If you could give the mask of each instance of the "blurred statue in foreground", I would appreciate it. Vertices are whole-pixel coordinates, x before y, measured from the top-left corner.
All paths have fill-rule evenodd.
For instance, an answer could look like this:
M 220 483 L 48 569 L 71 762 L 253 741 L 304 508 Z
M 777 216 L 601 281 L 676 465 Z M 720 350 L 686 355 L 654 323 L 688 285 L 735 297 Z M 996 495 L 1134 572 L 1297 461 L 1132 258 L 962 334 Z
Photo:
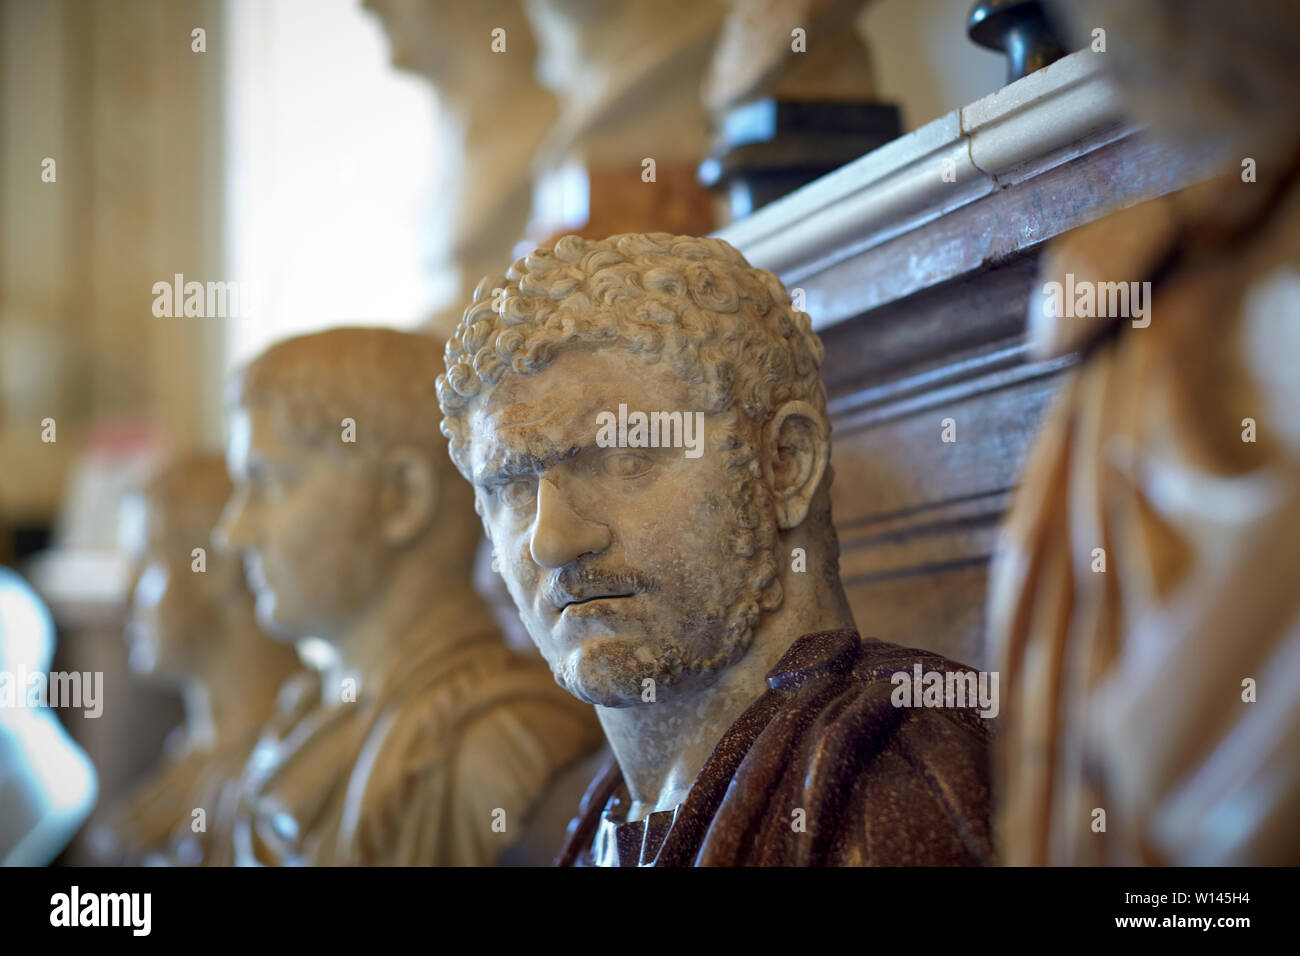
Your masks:
M 49 669 L 54 652 L 54 627 L 48 611 L 32 589 L 15 573 L 0 566 L 0 865 L 43 866 L 55 859 L 88 816 L 97 796 L 97 773 L 84 751 L 71 739 L 48 704 Z
M 1160 134 L 1187 148 L 1220 147 L 1224 178 L 1116 214 L 1064 237 L 1043 258 L 1044 290 L 1030 310 L 1030 346 L 1043 357 L 1081 350 L 1084 355 L 1037 440 L 1007 525 L 991 586 L 991 634 L 1007 694 L 997 750 L 1000 853 L 1009 864 L 1300 864 L 1300 437 L 1300 128 L 1295 107 L 1300 81 L 1300 3 L 1268 0 L 1236 8 L 1209 0 L 1159 0 L 1138 4 L 1091 1 L 1061 6 L 1085 35 L 1099 25 L 1124 40 L 1105 54 L 1132 109 Z M 1059 291 L 1097 283 L 1150 290 L 1142 317 L 1107 309 L 1100 318 L 1061 317 Z
M 124 547 L 136 566 L 127 631 L 131 669 L 143 680 L 173 687 L 182 694 L 186 722 L 169 738 L 164 763 L 118 805 L 107 823 L 97 830 L 92 844 L 105 863 L 230 864 L 230 821 L 236 784 L 262 725 L 270 718 L 279 686 L 300 666 L 293 648 L 271 641 L 255 622 L 253 598 L 245 585 L 239 558 L 212 548 L 211 536 L 232 488 L 222 456 L 194 455 L 166 467 L 123 505 L 122 535 Z
M 439 394 L 453 459 L 470 483 L 510 592 L 535 643 L 566 690 L 595 707 L 615 757 L 588 792 L 561 863 L 605 865 L 979 864 L 990 861 L 986 717 L 996 712 L 985 681 L 940 656 L 859 637 L 838 573 L 838 548 L 830 514 L 829 433 L 820 341 L 773 274 L 751 268 L 734 248 L 719 240 L 631 233 L 596 242 L 570 235 L 516 263 L 507 277 L 484 279 L 448 351 Z
M 234 826 L 237 863 L 489 865 L 537 836 L 528 826 L 557 773 L 596 747 L 600 737 L 591 714 L 556 687 L 542 661 L 510 651 L 470 581 L 479 531 L 470 490 L 455 476 L 436 422 L 435 376 L 442 359 L 441 342 L 427 335 L 352 327 L 304 336 L 275 345 L 247 367 L 232 384 L 229 460 L 237 486 L 221 525 L 227 542 L 246 552 L 246 569 L 263 625 L 291 639 L 315 638 L 320 685 L 285 686 L 278 711 L 249 761 Z M 538 839 L 535 855 L 511 859 L 543 863 L 562 833 Z

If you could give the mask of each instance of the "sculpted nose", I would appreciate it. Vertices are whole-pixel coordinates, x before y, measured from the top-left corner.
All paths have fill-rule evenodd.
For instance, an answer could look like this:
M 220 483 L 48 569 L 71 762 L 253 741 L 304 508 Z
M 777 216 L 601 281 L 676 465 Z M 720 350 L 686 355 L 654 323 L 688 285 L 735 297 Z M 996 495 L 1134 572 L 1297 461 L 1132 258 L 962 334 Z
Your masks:
M 131 594 L 133 612 L 138 612 L 156 608 L 162 601 L 170 586 L 171 576 L 166 567 L 156 564 L 149 564 L 142 572 L 136 582 Z
M 126 594 L 128 605 L 139 600 L 138 592 L 140 588 L 141 582 L 147 568 L 145 560 L 137 560 L 131 565 L 128 574 Z
M 536 521 L 531 540 L 531 555 L 538 565 L 551 569 L 563 567 L 584 554 L 603 552 L 611 541 L 608 526 L 587 520 L 575 512 L 551 480 L 543 479 L 538 485 Z
M 251 525 L 247 500 L 248 496 L 244 490 L 236 489 L 227 503 L 213 532 L 213 541 L 220 548 L 230 550 L 241 550 L 251 547 L 253 542 L 250 532 Z

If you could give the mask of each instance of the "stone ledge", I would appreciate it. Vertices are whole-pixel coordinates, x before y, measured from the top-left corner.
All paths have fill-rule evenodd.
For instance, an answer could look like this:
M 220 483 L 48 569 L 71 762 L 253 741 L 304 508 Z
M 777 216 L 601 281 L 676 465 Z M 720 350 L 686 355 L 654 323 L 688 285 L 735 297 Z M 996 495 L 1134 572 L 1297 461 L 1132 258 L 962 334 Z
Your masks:
M 955 110 L 715 233 L 744 252 L 752 264 L 776 272 L 789 284 L 819 272 L 839 261 L 904 234 L 982 198 L 1014 181 L 1022 181 L 1135 132 L 1137 127 L 1123 119 L 1114 87 L 1101 73 L 1097 54 L 1078 51 L 964 108 Z

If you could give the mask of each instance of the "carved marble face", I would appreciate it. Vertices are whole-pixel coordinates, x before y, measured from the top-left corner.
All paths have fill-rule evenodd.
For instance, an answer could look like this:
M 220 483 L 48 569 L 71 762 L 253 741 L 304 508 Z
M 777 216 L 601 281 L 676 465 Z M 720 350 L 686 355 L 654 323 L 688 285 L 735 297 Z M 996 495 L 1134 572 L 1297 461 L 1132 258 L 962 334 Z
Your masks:
M 472 406 L 468 420 L 471 435 L 470 460 L 477 503 L 509 589 L 528 630 L 562 686 L 589 703 L 615 707 L 640 705 L 652 679 L 656 701 L 703 688 L 748 649 L 758 612 L 755 567 L 764 555 L 737 553 L 742 534 L 735 504 L 738 495 L 755 494 L 756 477 L 734 475 L 727 467 L 728 423 L 722 415 L 704 415 L 699 457 L 688 457 L 685 447 L 602 447 L 598 416 L 620 410 L 693 414 L 703 406 L 667 362 L 651 362 L 618 347 L 604 351 L 569 351 L 536 375 L 509 375 Z
M 328 640 L 346 629 L 364 609 L 391 566 L 391 553 L 379 538 L 378 490 L 372 466 L 361 456 L 313 448 L 286 438 L 268 403 L 233 412 L 227 454 L 235 489 L 219 526 L 226 543 L 243 552 L 248 585 L 256 596 L 257 621 L 271 633 L 288 638 L 312 636 Z
M 134 673 L 166 682 L 179 682 L 202 672 L 213 649 L 209 642 L 215 630 L 212 622 L 224 597 L 224 586 L 229 583 L 225 561 L 210 548 L 208 529 L 195 528 L 188 536 L 167 528 L 160 506 L 140 496 L 131 496 L 124 502 L 118 534 L 133 568 L 126 636 L 130 651 L 129 662 Z M 192 551 L 199 546 L 205 549 L 203 574 L 194 571 Z

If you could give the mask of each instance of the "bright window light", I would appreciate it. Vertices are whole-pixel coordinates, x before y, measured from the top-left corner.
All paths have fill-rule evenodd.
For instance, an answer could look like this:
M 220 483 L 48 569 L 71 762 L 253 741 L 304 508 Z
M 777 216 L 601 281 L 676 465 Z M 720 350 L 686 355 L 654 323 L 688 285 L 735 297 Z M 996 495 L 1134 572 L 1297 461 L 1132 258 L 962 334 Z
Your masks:
M 436 176 L 443 167 L 435 139 L 437 104 L 432 88 L 418 77 L 392 70 L 381 25 L 354 0 L 228 0 L 226 23 L 227 110 L 226 277 L 213 277 L 248 285 L 253 292 L 253 315 L 229 320 L 228 364 L 242 364 L 275 340 L 338 324 L 414 326 L 427 317 L 443 292 L 430 265 Z

